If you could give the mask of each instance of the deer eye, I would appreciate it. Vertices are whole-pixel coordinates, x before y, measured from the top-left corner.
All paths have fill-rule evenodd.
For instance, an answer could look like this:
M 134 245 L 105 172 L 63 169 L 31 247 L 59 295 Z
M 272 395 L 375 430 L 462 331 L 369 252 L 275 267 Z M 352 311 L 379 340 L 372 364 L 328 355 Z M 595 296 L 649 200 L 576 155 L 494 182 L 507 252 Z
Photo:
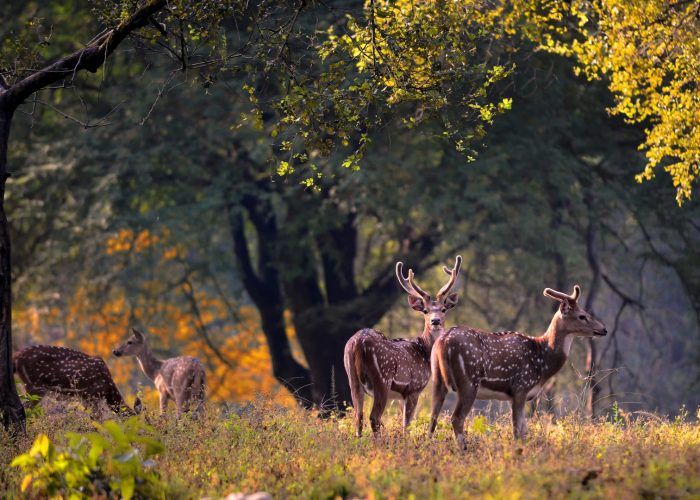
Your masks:
M 584 315 L 580 315 L 578 318 L 578 319 L 584 321 L 582 320 L 586 320 L 586 316 Z
M 446 308 L 443 307 L 441 310 L 442 313 L 445 313 L 446 312 Z
M 132 344 L 132 341 L 128 341 L 127 343 L 128 345 Z
M 424 314 L 428 314 L 428 310 L 426 309 L 424 309 L 423 312 Z

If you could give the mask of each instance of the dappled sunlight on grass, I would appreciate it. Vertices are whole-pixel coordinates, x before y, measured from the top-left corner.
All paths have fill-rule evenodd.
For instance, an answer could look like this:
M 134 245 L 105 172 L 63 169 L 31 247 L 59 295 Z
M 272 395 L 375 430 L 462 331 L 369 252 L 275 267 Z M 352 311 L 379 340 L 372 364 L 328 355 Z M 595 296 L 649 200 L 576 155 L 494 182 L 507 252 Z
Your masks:
M 219 496 L 232 492 L 268 491 L 275 497 L 307 498 L 364 497 L 377 498 L 461 498 L 467 495 L 513 498 L 602 496 L 617 497 L 700 495 L 700 425 L 687 419 L 668 420 L 655 417 L 589 423 L 574 415 L 554 421 L 546 415 L 531 417 L 528 441 L 518 443 L 512 439 L 509 417 L 504 415 L 494 420 L 474 414 L 467 420 L 468 450 L 462 451 L 455 445 L 448 416 L 443 415 L 433 440 L 426 439 L 428 414 L 420 414 L 405 436 L 395 408 L 384 417 L 385 428 L 380 436 L 354 437 L 352 418 L 320 420 L 313 412 L 284 408 L 262 398 L 250 404 L 226 407 L 210 404 L 204 419 L 175 419 L 172 413 L 162 419 L 150 408 L 141 417 L 153 426 L 166 451 L 157 457 L 157 469 L 171 484 L 172 492 L 186 497 Z M 19 493 L 20 471 L 6 467 L 15 455 L 27 451 L 39 432 L 60 443 L 66 430 L 84 432 L 93 429 L 88 418 L 73 408 L 68 414 L 47 413 L 29 421 L 28 435 L 12 446 L 5 435 L 0 440 L 0 461 L 3 496 Z

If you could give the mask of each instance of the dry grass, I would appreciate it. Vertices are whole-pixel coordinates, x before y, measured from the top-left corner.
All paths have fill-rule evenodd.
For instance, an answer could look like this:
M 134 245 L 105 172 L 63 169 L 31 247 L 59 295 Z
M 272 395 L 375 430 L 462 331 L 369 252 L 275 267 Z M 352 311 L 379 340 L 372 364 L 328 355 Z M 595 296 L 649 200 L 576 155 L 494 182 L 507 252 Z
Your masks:
M 173 486 L 171 495 L 189 498 L 266 490 L 276 498 L 329 498 L 340 497 L 399 498 L 463 498 L 467 496 L 503 498 L 582 497 L 700 497 L 700 425 L 683 418 L 671 421 L 654 416 L 589 423 L 573 416 L 555 422 L 541 416 L 531 419 L 529 440 L 521 444 L 513 441 L 507 416 L 491 421 L 472 415 L 468 421 L 470 446 L 466 452 L 456 449 L 447 417 L 442 419 L 434 441 L 426 440 L 427 414 L 419 417 L 406 437 L 401 434 L 397 415 L 385 415 L 386 428 L 381 438 L 354 438 L 351 418 L 322 420 L 305 411 L 281 409 L 262 399 L 234 412 L 211 408 L 200 421 L 163 419 L 149 413 L 142 417 L 150 421 L 166 451 L 157 459 L 159 472 Z M 12 445 L 5 435 L 0 438 L 0 498 L 19 496 L 20 472 L 7 466 L 14 455 L 26 451 L 40 431 L 60 445 L 64 432 L 93 430 L 89 418 L 73 408 L 69 413 L 51 413 L 31 419 L 27 436 Z

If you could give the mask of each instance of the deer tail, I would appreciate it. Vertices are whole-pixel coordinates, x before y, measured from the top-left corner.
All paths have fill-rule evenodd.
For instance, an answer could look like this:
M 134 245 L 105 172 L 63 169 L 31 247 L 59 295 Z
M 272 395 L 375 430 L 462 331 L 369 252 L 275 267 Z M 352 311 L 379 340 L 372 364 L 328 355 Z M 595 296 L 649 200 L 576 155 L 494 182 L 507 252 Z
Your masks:
M 354 406 L 357 411 L 361 411 L 364 398 L 364 393 L 361 384 L 360 376 L 362 368 L 362 350 L 358 339 L 354 337 L 346 343 L 344 354 L 344 365 L 347 374 Z
M 431 371 L 433 375 L 433 383 L 442 383 L 445 387 L 449 388 L 450 386 L 449 374 L 447 370 L 446 363 L 443 354 L 442 344 L 434 345 L 431 357 Z

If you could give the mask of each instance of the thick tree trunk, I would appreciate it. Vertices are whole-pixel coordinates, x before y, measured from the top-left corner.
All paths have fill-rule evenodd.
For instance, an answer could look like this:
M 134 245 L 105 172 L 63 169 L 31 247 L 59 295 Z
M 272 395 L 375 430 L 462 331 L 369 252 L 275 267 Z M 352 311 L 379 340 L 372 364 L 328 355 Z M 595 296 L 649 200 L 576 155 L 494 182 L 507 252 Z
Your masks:
M 335 411 L 342 410 L 351 403 L 351 397 L 349 385 L 343 362 L 343 355 L 345 343 L 355 332 L 353 325 L 342 326 L 326 320 L 308 322 L 302 317 L 300 321 L 294 320 L 299 340 L 308 362 L 312 385 L 312 394 L 315 405 L 324 411 Z
M 6 180 L 8 176 L 7 167 L 7 149 L 12 115 L 12 111 L 0 92 L 0 410 L 4 429 L 14 433 L 23 431 L 26 417 L 22 404 L 18 396 L 14 380 L 12 363 L 11 272 L 11 244 L 8 223 L 4 209 L 4 197 Z
M 586 234 L 587 258 L 589 265 L 593 275 L 584 309 L 595 314 L 593 306 L 596 297 L 600 286 L 601 270 L 597 255 L 595 244 L 597 229 L 595 222 L 597 218 L 594 212 L 593 198 L 590 185 L 584 185 L 584 201 L 588 210 L 588 224 Z M 586 413 L 589 418 L 593 418 L 597 415 L 601 389 L 598 379 L 597 373 L 598 369 L 597 362 L 597 350 L 593 339 L 589 337 L 586 341 L 586 369 L 588 384 L 588 391 L 586 397 Z
M 274 374 L 304 406 L 314 406 L 326 411 L 342 411 L 351 401 L 349 385 L 343 362 L 344 347 L 348 339 L 359 329 L 375 325 L 392 305 L 401 290 L 395 281 L 392 261 L 361 293 L 356 286 L 354 265 L 357 248 L 357 238 L 353 215 L 339 210 L 331 218 L 336 225 L 309 231 L 308 218 L 319 209 L 318 199 L 298 197 L 286 200 L 288 211 L 284 226 L 280 226 L 266 190 L 272 186 L 259 184 L 255 187 L 263 192 L 258 196 L 247 191 L 237 199 L 230 192 L 228 209 L 236 259 L 244 286 L 261 314 L 262 326 L 271 354 Z M 436 246 L 431 236 L 423 235 L 408 242 L 399 258 L 414 263 L 422 262 Z M 295 361 L 285 332 L 284 308 L 291 310 L 296 333 L 308 365 L 308 370 Z M 255 239 L 245 227 L 244 210 L 255 230 Z M 258 252 L 255 259 L 251 256 L 251 250 Z M 332 206 L 325 206 L 324 210 L 333 210 Z
M 279 273 L 274 264 L 269 246 L 273 244 L 277 237 L 276 222 L 267 207 L 258 207 L 256 199 L 246 203 L 254 223 L 258 238 L 257 252 L 258 270 L 254 269 L 250 253 L 242 215 L 237 211 L 237 207 L 231 204 L 227 207 L 237 265 L 244 285 L 260 314 L 262 327 L 271 356 L 273 374 L 278 381 L 287 388 L 302 406 L 309 408 L 313 405 L 312 382 L 309 371 L 294 359 L 285 326 L 284 307 Z
M 286 332 L 282 304 L 266 304 L 259 308 L 263 330 L 272 360 L 273 375 L 285 388 L 289 390 L 299 403 L 306 408 L 311 408 L 314 402 L 312 389 L 313 385 L 313 379 L 309 371 L 294 359 Z

